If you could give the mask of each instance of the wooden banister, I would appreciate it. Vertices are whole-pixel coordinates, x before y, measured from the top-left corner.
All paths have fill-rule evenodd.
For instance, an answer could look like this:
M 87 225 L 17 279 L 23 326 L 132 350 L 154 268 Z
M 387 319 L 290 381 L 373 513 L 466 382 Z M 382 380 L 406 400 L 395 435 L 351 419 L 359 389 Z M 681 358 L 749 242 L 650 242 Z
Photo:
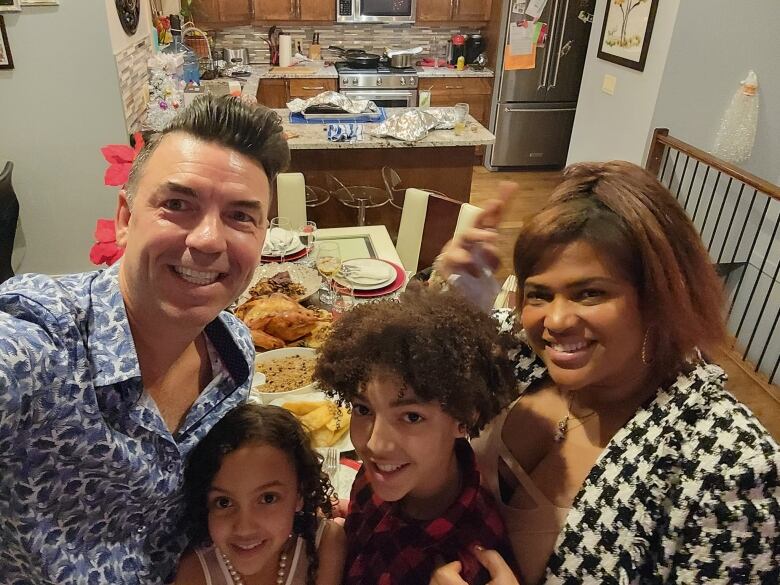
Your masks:
M 780 200 L 780 187 L 719 158 L 707 152 L 673 137 L 668 135 L 668 128 L 657 128 L 654 132 L 646 165 L 646 169 L 658 176 L 665 146 L 672 148 L 738 180 L 751 187 L 770 196 L 774 199 Z

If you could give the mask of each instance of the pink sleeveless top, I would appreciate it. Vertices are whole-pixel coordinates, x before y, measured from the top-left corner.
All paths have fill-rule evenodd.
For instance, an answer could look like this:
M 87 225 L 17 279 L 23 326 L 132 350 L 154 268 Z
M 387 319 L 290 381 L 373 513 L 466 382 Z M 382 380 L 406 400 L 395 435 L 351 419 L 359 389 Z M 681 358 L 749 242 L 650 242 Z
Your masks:
M 565 524 L 570 508 L 560 508 L 550 502 L 516 460 L 502 440 L 503 427 L 508 414 L 518 401 L 515 401 L 489 424 L 478 438 L 472 440 L 472 446 L 475 452 L 483 483 L 494 496 L 507 529 L 520 572 L 520 581 L 525 585 L 535 585 L 542 581 L 550 555 L 553 551 L 558 536 Z M 519 509 L 503 503 L 499 488 L 499 459 L 503 461 L 534 502 L 535 507 L 527 509 Z
M 203 570 L 207 585 L 233 585 L 233 580 L 224 561 L 222 556 L 213 545 L 206 548 L 195 549 L 195 552 Z M 308 567 L 308 559 L 304 539 L 298 536 L 290 564 L 290 571 L 284 585 L 305 585 Z M 320 520 L 316 535 L 315 544 L 318 549 L 327 520 Z

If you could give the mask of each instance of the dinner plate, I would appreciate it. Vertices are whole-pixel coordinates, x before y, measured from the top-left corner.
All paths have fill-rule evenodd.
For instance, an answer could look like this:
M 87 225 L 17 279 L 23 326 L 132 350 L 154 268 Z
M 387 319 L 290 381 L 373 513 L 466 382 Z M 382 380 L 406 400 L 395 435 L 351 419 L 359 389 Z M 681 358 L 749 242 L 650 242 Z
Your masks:
M 282 406 L 287 403 L 292 402 L 302 402 L 328 400 L 334 401 L 326 396 L 323 392 L 313 392 L 309 393 L 292 395 L 285 397 L 280 397 L 270 401 L 269 405 Z M 348 430 L 333 446 L 341 453 L 355 450 L 350 438 L 350 430 Z
M 393 267 L 396 275 L 393 281 L 389 284 L 381 288 L 370 290 L 361 290 L 353 287 L 355 297 L 362 298 L 377 297 L 393 293 L 403 287 L 406 281 L 406 273 L 402 267 L 391 262 L 385 261 Z
M 279 228 L 268 229 L 261 255 L 278 257 L 280 255 L 270 245 L 271 240 L 278 231 L 286 231 Z M 284 251 L 285 256 L 299 252 L 305 248 L 299 237 L 297 231 L 291 232 L 293 238 L 290 243 Z
M 250 299 L 249 291 L 257 284 L 260 279 L 269 278 L 280 272 L 288 272 L 292 282 L 299 284 L 304 287 L 304 293 L 294 298 L 297 301 L 302 301 L 308 298 L 318 290 L 322 283 L 322 279 L 319 273 L 314 269 L 300 264 L 296 264 L 289 262 L 279 262 L 275 263 L 262 264 L 256 268 L 249 285 L 245 291 L 240 295 L 236 302 L 238 306 Z
M 261 255 L 261 263 L 276 263 L 292 261 L 300 259 L 306 256 L 306 249 L 305 247 L 300 250 L 283 256 L 273 256 Z
M 359 269 L 361 268 L 378 273 L 385 270 L 387 276 L 381 280 L 364 280 L 358 277 L 353 279 L 340 273 L 334 280 L 338 283 L 344 285 L 348 285 L 355 290 L 369 291 L 384 288 L 391 284 L 396 278 L 396 272 L 393 264 L 382 259 L 366 258 L 353 259 L 343 262 L 343 266 L 348 268 Z

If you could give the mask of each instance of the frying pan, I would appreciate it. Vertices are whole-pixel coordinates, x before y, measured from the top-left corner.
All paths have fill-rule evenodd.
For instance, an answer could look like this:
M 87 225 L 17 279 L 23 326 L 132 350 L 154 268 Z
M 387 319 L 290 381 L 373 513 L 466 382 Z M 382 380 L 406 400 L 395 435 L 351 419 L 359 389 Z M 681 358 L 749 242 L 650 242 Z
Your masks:
M 361 49 L 345 49 L 335 46 L 329 46 L 328 49 L 336 52 L 341 56 L 345 58 L 348 65 L 355 68 L 373 68 L 378 66 L 381 57 L 377 54 L 368 53 Z

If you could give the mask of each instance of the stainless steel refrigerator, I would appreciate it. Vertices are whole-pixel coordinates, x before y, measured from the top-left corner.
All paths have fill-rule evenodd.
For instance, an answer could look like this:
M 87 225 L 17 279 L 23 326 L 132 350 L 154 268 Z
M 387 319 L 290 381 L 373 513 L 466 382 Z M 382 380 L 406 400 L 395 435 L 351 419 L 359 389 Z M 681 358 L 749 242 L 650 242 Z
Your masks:
M 548 33 L 544 46 L 537 46 L 535 68 L 519 70 L 504 70 L 504 48 L 509 37 L 509 28 L 524 18 L 523 13 L 514 11 L 525 7 L 525 2 L 516 0 L 503 0 L 503 13 L 497 41 L 498 53 L 489 128 L 496 137 L 495 143 L 486 150 L 485 166 L 493 171 L 506 167 L 565 166 L 574 118 L 595 4 L 595 0 L 549 0 L 538 20 L 548 24 Z

